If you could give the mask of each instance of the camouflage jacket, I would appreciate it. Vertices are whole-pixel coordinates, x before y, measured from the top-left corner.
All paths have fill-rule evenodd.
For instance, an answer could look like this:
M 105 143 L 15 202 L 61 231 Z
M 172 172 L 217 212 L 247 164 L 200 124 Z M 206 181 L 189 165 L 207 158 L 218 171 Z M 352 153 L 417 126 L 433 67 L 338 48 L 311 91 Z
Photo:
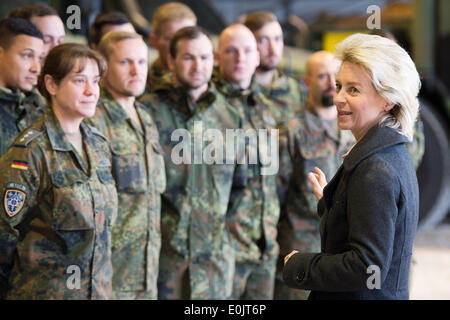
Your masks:
M 102 90 L 95 116 L 87 120 L 109 139 L 112 156 L 112 172 L 117 185 L 119 204 L 117 221 L 112 231 L 113 290 L 126 291 L 147 291 L 156 297 L 156 284 L 158 269 L 159 252 L 161 244 L 160 223 L 160 194 L 165 190 L 165 177 L 164 162 L 157 129 L 149 113 L 141 103 L 135 102 L 136 111 L 141 121 L 142 128 L 132 121 L 124 109 L 111 95 L 107 90 Z
M 162 231 L 162 240 L 161 257 L 167 256 L 187 261 L 189 270 L 190 299 L 227 299 L 231 292 L 234 263 L 234 256 L 225 222 L 225 217 L 234 176 L 238 166 L 222 159 L 214 160 L 210 162 L 205 159 L 202 147 L 210 140 L 217 144 L 217 150 L 224 150 L 225 139 L 215 139 L 206 133 L 218 132 L 225 138 L 225 129 L 234 129 L 242 126 L 240 116 L 215 89 L 211 82 L 208 89 L 195 104 L 190 103 L 185 89 L 173 86 L 171 82 L 166 82 L 156 87 L 154 93 L 145 96 L 141 101 L 148 106 L 159 130 L 160 141 L 163 146 L 167 180 L 167 187 L 162 196 L 161 227 Z M 162 265 L 162 261 L 168 260 L 160 258 L 160 272 L 171 273 L 172 265 Z M 183 150 L 183 156 L 180 160 L 180 145 Z M 175 270 L 168 278 L 177 276 Z
M 146 92 L 149 93 L 153 92 L 155 88 L 165 83 L 169 80 L 171 72 L 169 71 L 163 71 L 163 70 L 160 63 L 159 56 L 157 59 L 153 61 L 148 70 L 147 80 L 146 87 Z M 169 75 L 169 77 L 164 77 L 165 75 Z
M 110 229 L 117 213 L 117 195 L 111 171 L 110 155 L 106 138 L 96 130 L 82 123 L 81 129 L 88 161 L 84 160 L 69 142 L 53 112 L 50 108 L 43 116 L 17 138 L 14 143 L 0 159 L 0 193 L 3 197 L 3 205 L 0 210 L 0 286 L 7 299 L 109 299 L 111 294 L 112 271 L 111 258 Z
M 45 106 L 43 103 L 43 99 L 34 88 L 27 96 L 21 91 L 17 89 L 15 90 L 0 87 L 0 132 L 1 136 L 0 143 L 0 156 L 4 154 L 19 134 L 22 131 L 29 126 L 39 117 L 45 112 Z
M 415 169 L 417 170 L 421 163 L 424 154 L 425 148 L 425 140 L 423 123 L 419 114 L 416 123 L 415 121 L 414 127 L 413 140 L 409 143 L 406 144 L 407 149 L 413 163 Z
M 314 172 L 314 166 L 319 167 L 325 174 L 328 181 L 332 178 L 343 161 L 342 157 L 352 146 L 356 142 L 350 131 L 342 131 L 338 129 L 336 120 L 322 120 L 307 103 L 303 110 L 299 113 L 287 124 L 288 152 L 292 166 L 288 188 L 286 196 L 286 200 L 282 206 L 282 211 L 279 226 L 280 239 L 279 240 L 282 253 L 286 255 L 285 244 L 293 241 L 295 237 L 301 236 L 302 226 L 306 227 L 305 223 L 311 220 L 318 221 L 317 208 L 317 200 L 314 195 L 312 187 L 307 177 L 308 172 Z
M 268 174 L 263 174 L 263 163 L 260 156 L 264 149 L 261 145 L 266 144 L 270 151 L 273 147 L 278 154 L 278 141 L 277 136 L 270 136 L 266 135 L 266 139 L 262 139 L 258 134 L 257 143 L 246 143 L 246 162 L 249 170 L 242 170 L 248 174 L 243 179 L 246 184 L 242 187 L 233 188 L 227 218 L 227 223 L 231 233 L 236 253 L 236 261 L 241 263 L 246 262 L 259 262 L 263 259 L 276 259 L 279 249 L 276 239 L 277 232 L 276 228 L 279 216 L 279 204 L 276 191 L 276 174 L 278 170 L 278 162 L 275 171 Z M 216 77 L 216 84 L 219 91 L 226 96 L 228 100 L 240 113 L 244 120 L 244 128 L 259 132 L 264 128 L 269 135 L 276 131 L 276 121 L 273 115 L 274 105 L 260 92 L 259 87 L 253 79 L 249 89 L 245 90 L 235 89 L 231 84 L 220 77 Z M 249 157 L 252 153 L 258 155 L 258 160 L 252 164 Z M 275 139 L 276 145 L 270 142 Z M 270 159 L 272 165 L 274 159 Z
M 269 87 L 264 87 L 260 86 L 262 93 L 273 102 L 276 106 L 274 113 L 274 116 L 278 124 L 286 123 L 291 120 L 294 114 L 300 111 L 306 98 L 306 94 L 295 79 L 285 75 L 276 70 L 275 76 Z

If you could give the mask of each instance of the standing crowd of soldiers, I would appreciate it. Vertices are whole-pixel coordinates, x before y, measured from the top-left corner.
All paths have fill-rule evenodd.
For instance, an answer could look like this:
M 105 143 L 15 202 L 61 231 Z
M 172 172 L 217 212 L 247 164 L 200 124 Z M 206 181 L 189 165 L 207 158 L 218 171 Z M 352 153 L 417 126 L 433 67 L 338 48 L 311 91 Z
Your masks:
M 149 67 L 148 47 L 126 16 L 118 12 L 100 14 L 92 25 L 91 48 L 80 44 L 64 43 L 64 24 L 53 9 L 38 2 L 13 10 L 0 23 L 0 189 L 3 203 L 0 212 L 0 298 L 19 299 L 306 299 L 308 292 L 287 288 L 282 279 L 283 257 L 294 249 L 306 252 L 320 252 L 319 222 L 313 190 L 306 176 L 318 166 L 331 178 L 343 161 L 342 157 L 355 142 L 351 133 L 338 130 L 333 99 L 338 62 L 330 52 L 318 51 L 308 58 L 303 85 L 279 69 L 283 53 L 283 31 L 275 15 L 265 11 L 249 13 L 244 22 L 230 25 L 220 34 L 216 51 L 207 31 L 198 26 L 195 14 L 184 4 L 173 2 L 160 6 L 153 16 L 150 42 L 160 55 Z M 208 130 L 225 134 L 229 130 L 278 130 L 279 171 L 274 174 L 262 175 L 263 161 L 241 162 L 173 161 L 180 141 L 173 136 L 180 128 L 194 139 Z M 258 143 L 245 142 L 245 155 L 266 153 L 258 138 Z M 79 286 L 68 286 L 69 268 L 79 269 Z M 184 156 L 196 153 L 194 144 L 188 144 Z

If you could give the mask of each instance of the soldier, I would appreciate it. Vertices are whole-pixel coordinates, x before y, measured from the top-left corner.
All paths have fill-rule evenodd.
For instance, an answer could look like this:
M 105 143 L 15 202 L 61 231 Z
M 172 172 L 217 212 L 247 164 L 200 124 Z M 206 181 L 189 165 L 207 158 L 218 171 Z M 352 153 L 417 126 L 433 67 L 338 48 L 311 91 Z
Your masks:
M 20 18 L 28 20 L 36 26 L 43 35 L 44 49 L 43 59 L 41 59 L 41 64 L 42 66 L 50 50 L 64 41 L 65 37 L 65 32 L 64 25 L 56 10 L 42 2 L 33 2 L 21 7 L 20 7 L 8 13 L 7 18 Z M 33 87 L 30 91 L 24 91 L 25 97 L 23 104 L 28 106 L 32 109 L 36 110 L 38 116 L 45 112 L 46 106 L 45 99 L 40 94 L 37 88 Z
M 161 143 L 163 147 L 167 178 L 167 190 L 162 196 L 162 211 L 161 216 L 162 244 L 160 258 L 160 269 L 158 279 L 158 299 L 227 299 L 231 296 L 234 256 L 225 222 L 225 218 L 233 177 L 243 176 L 236 173 L 239 167 L 234 163 L 224 162 L 219 155 L 225 144 L 220 138 L 206 135 L 213 132 L 225 137 L 226 129 L 241 128 L 241 120 L 239 115 L 216 90 L 210 79 L 214 62 L 212 41 L 204 30 L 195 26 L 178 30 L 171 40 L 169 66 L 172 72 L 167 82 L 163 82 L 154 88 L 154 92 L 143 97 L 142 101 L 148 105 L 159 130 Z M 207 146 L 216 145 L 214 154 L 220 159 L 212 159 L 204 155 L 208 148 L 199 150 L 205 139 L 214 141 Z
M 96 51 L 102 37 L 107 33 L 111 31 L 115 31 L 136 32 L 132 24 L 126 15 L 120 12 L 109 12 L 107 13 L 101 13 L 97 15 L 93 24 L 91 28 L 90 35 L 91 47 Z
M 0 133 L 2 137 L 0 140 L 0 156 L 4 154 L 11 144 L 22 130 L 29 126 L 34 120 L 44 113 L 44 108 L 35 106 L 26 101 L 25 92 L 30 92 L 37 83 L 38 76 L 41 69 L 41 59 L 43 59 L 44 45 L 41 32 L 28 20 L 17 18 L 4 19 L 0 23 Z
M 148 74 L 147 85 L 147 91 L 150 92 L 156 85 L 162 81 L 162 77 L 165 73 L 170 72 L 168 64 L 170 41 L 175 32 L 186 26 L 194 26 L 197 22 L 197 18 L 191 9 L 183 3 L 177 2 L 169 2 L 157 8 L 152 19 L 152 32 L 149 37 L 152 46 L 158 51 L 159 55 L 157 59 L 151 64 Z
M 262 92 L 277 106 L 274 113 L 278 126 L 283 126 L 287 121 L 291 120 L 294 114 L 299 111 L 307 95 L 299 85 L 298 81 L 282 73 L 279 68 L 282 58 L 284 46 L 283 39 L 283 31 L 276 17 L 273 13 L 266 11 L 258 11 L 247 15 L 244 23 L 253 33 L 257 41 L 258 50 L 260 55 L 260 63 L 255 72 L 255 80 L 261 88 Z M 280 168 L 277 178 L 277 191 L 281 205 L 284 201 L 289 178 L 292 169 L 289 161 L 283 161 L 279 163 L 285 165 Z M 280 151 L 287 151 L 286 143 L 287 139 L 283 134 L 282 130 L 279 139 Z M 289 159 L 289 154 L 280 154 L 280 159 L 284 158 Z
M 99 81 L 106 68 L 105 62 L 99 54 L 80 44 L 63 44 L 51 50 L 39 79 L 39 89 L 46 98 L 50 106 L 45 114 L 19 136 L 5 154 L 0 159 L 0 193 L 4 199 L 0 212 L 0 294 L 9 299 L 109 299 L 111 295 L 111 285 L 112 269 L 111 264 L 110 229 L 117 213 L 117 193 L 111 172 L 110 155 L 107 140 L 99 131 L 81 122 L 84 118 L 93 116 L 99 94 Z
M 244 187 L 233 188 L 227 218 L 227 224 L 232 236 L 233 243 L 236 254 L 236 267 L 233 284 L 233 299 L 273 299 L 273 293 L 276 262 L 279 248 L 276 239 L 276 227 L 279 215 L 279 204 L 276 192 L 276 172 L 266 175 L 262 175 L 261 148 L 260 136 L 257 143 L 246 144 L 248 154 L 258 154 L 258 162 L 251 164 L 249 156 L 248 167 L 248 173 L 245 179 Z M 259 63 L 259 57 L 256 41 L 250 30 L 242 24 L 236 24 L 228 27 L 221 33 L 216 57 L 219 65 L 219 72 L 216 85 L 218 89 L 238 111 L 245 122 L 245 129 L 256 132 L 261 129 L 269 131 L 277 126 L 272 112 L 274 107 L 260 91 L 253 77 L 254 72 Z
M 260 56 L 260 63 L 255 72 L 255 80 L 261 87 L 263 93 L 277 105 L 277 123 L 284 123 L 289 121 L 294 113 L 299 111 L 305 98 L 305 94 L 295 79 L 286 75 L 278 69 L 280 65 L 282 58 L 284 46 L 283 39 L 283 31 L 276 17 L 273 13 L 266 11 L 259 11 L 248 14 L 244 23 L 253 33 L 257 41 L 257 45 Z
M 64 25 L 56 10 L 43 3 L 37 2 L 33 2 L 21 7 L 20 7 L 8 13 L 7 18 L 20 18 L 28 20 L 34 24 L 39 29 L 43 36 L 44 46 L 44 58 L 48 55 L 49 51 L 56 46 L 64 42 L 65 32 Z M 42 59 L 42 64 L 45 62 Z
M 308 89 L 308 96 L 304 108 L 287 124 L 288 148 L 293 169 L 290 179 L 285 202 L 282 207 L 282 211 L 278 228 L 278 239 L 280 246 L 280 256 L 277 268 L 277 278 L 275 292 L 275 299 L 307 299 L 309 291 L 291 289 L 284 284 L 282 277 L 283 257 L 294 249 L 304 252 L 313 252 L 320 251 L 319 219 L 317 212 L 317 201 L 306 175 L 318 166 L 329 176 L 333 176 L 343 161 L 342 157 L 356 141 L 348 131 L 340 131 L 337 126 L 337 111 L 332 99 L 336 89 L 335 78 L 339 64 L 331 53 L 324 51 L 318 51 L 310 56 L 307 62 L 304 82 Z
M 148 52 L 147 47 L 141 36 L 135 33 L 113 31 L 105 35 L 100 42 L 98 49 L 107 59 L 108 69 L 103 82 L 104 87 L 97 108 L 95 116 L 88 120 L 109 139 L 112 156 L 112 170 L 117 186 L 119 201 L 118 217 L 112 233 L 113 299 L 157 299 L 157 280 L 159 255 L 161 243 L 160 222 L 160 194 L 165 190 L 165 177 L 164 162 L 157 129 L 148 111 L 143 105 L 136 101 L 136 97 L 142 94 L 145 88 L 148 65 Z

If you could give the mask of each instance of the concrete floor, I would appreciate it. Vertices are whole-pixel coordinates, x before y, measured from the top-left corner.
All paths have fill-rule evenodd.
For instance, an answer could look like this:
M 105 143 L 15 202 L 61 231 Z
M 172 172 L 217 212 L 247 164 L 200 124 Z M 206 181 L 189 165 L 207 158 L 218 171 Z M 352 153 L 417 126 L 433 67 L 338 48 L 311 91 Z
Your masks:
M 450 300 L 450 222 L 448 218 L 444 223 L 433 229 L 420 231 L 416 235 L 413 253 L 413 261 L 410 288 L 410 300 Z

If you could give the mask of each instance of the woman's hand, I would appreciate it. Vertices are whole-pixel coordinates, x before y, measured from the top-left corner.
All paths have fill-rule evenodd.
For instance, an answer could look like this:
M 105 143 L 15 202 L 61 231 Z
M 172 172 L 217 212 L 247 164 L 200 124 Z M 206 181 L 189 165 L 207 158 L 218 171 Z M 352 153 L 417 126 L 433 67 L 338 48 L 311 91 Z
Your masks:
M 323 196 L 323 189 L 326 185 L 327 183 L 325 175 L 318 167 L 314 167 L 315 173 L 313 172 L 308 173 L 308 178 L 313 188 L 314 194 L 319 201 Z
M 286 264 L 290 257 L 295 254 L 300 252 L 296 250 L 293 250 L 292 252 L 285 256 L 284 260 L 284 264 Z

